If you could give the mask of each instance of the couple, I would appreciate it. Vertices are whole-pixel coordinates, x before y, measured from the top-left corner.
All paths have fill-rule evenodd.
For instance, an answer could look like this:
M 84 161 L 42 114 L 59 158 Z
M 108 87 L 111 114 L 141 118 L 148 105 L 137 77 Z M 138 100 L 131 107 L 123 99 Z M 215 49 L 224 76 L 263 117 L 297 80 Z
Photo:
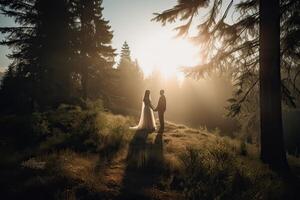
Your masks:
M 166 110 L 166 99 L 164 95 L 164 90 L 160 90 L 160 96 L 158 104 L 156 108 L 154 108 L 151 102 L 150 94 L 150 90 L 146 90 L 145 93 L 143 100 L 143 104 L 141 112 L 141 115 L 139 123 L 135 128 L 139 130 L 144 130 L 155 131 L 156 126 L 155 121 L 154 115 L 153 111 L 157 111 L 158 113 L 160 125 L 160 127 L 158 131 L 159 133 L 163 133 L 164 131 L 164 114 Z

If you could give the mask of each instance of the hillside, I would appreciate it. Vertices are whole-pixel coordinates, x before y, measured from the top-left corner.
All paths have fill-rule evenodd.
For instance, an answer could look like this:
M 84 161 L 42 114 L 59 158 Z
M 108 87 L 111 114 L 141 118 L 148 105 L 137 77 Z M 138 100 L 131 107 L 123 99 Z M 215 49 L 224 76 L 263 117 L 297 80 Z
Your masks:
M 184 126 L 171 123 L 167 123 L 166 131 L 164 134 L 139 132 L 131 132 L 128 146 L 113 159 L 109 163 L 105 163 L 100 174 L 96 175 L 93 168 L 99 160 L 75 155 L 68 155 L 66 166 L 68 166 L 66 170 L 69 175 L 88 184 L 93 180 L 92 187 L 108 199 L 186 199 L 186 197 L 193 199 L 209 199 L 219 197 L 222 199 L 226 199 L 233 194 L 235 189 L 229 187 L 239 187 L 244 190 L 244 194 L 237 194 L 236 199 L 240 199 L 242 195 L 246 199 L 250 199 L 254 196 L 263 199 L 282 199 L 285 195 L 285 184 L 272 172 L 267 167 L 260 164 L 257 160 L 258 155 L 257 148 L 250 145 L 241 150 L 241 145 L 239 141 L 221 137 L 205 130 L 195 130 Z M 199 175 L 196 168 L 200 168 L 200 170 L 212 170 L 212 171 L 202 172 L 203 180 L 194 180 Z M 300 161 L 292 158 L 293 162 L 293 168 L 300 170 Z M 233 189 L 228 195 L 223 189 Z M 206 186 L 202 189 L 198 188 L 202 184 Z M 216 177 L 204 177 L 210 175 Z M 204 169 L 209 166 L 211 169 Z M 222 178 L 231 180 L 222 180 Z
M 93 151 L 90 139 L 84 140 L 70 140 L 55 128 L 57 134 L 50 136 L 44 141 L 38 145 L 39 153 L 29 154 L 30 149 L 19 151 L 13 151 L 6 157 L 2 155 L 2 165 L 5 169 L 1 171 L 1 188 L 8 197 L 13 198 L 27 197 L 33 199 L 159 199 L 254 199 L 293 199 L 292 187 L 282 180 L 267 167 L 258 162 L 257 147 L 224 137 L 220 137 L 217 133 L 211 133 L 204 129 L 198 130 L 181 125 L 168 123 L 164 134 L 152 133 L 129 130 L 129 125 L 133 125 L 133 119 L 101 112 L 96 115 L 95 121 L 101 135 L 99 143 Z M 55 113 L 56 118 L 66 124 L 75 123 L 74 119 L 85 119 L 77 115 L 83 111 L 73 111 L 71 115 L 63 114 L 64 118 Z M 295 171 L 300 173 L 300 160 L 291 157 L 290 160 Z M 50 115 L 47 123 L 42 122 L 40 128 L 53 123 Z M 88 130 L 94 130 L 91 125 L 87 125 Z M 81 131 L 74 125 L 74 130 Z M 88 146 L 79 148 L 83 144 Z M 11 151 L 6 147 L 6 152 Z

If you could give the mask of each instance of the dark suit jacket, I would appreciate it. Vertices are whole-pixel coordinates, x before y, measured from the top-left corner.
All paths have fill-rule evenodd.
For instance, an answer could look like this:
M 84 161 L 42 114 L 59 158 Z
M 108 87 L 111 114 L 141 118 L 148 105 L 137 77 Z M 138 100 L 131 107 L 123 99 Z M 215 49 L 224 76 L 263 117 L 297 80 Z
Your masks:
M 166 99 L 164 95 L 161 95 L 159 99 L 158 105 L 157 106 L 155 110 L 159 112 L 165 112 L 166 110 Z

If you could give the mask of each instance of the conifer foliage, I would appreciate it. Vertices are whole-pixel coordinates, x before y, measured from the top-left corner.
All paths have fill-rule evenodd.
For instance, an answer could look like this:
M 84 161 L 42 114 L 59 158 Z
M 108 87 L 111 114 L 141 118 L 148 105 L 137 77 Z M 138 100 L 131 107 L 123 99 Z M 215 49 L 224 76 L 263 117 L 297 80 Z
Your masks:
M 80 59 L 78 68 L 80 76 L 82 96 L 84 99 L 91 98 L 96 98 L 100 96 L 108 96 L 107 91 L 105 89 L 110 84 L 109 79 L 112 75 L 112 67 L 114 63 L 115 50 L 112 48 L 111 43 L 113 36 L 113 34 L 109 25 L 109 21 L 105 20 L 102 13 L 103 9 L 102 4 L 102 0 L 87 0 L 83 1 L 79 0 L 75 0 L 75 11 L 78 23 L 78 36 L 77 57 Z
M 126 108 L 135 109 L 140 108 L 140 104 L 142 97 L 144 88 L 143 83 L 144 85 L 143 78 L 143 74 L 137 60 L 133 61 L 132 61 L 130 48 L 127 42 L 125 41 L 123 45 L 121 50 L 120 59 L 119 63 L 117 67 L 118 87 L 118 91 L 120 103 L 119 104 Z
M 0 31 L 7 36 L 0 44 L 6 45 L 13 50 L 9 57 L 12 61 L 1 85 L 1 106 L 11 110 L 25 111 L 42 110 L 55 107 L 62 103 L 74 103 L 78 102 L 80 96 L 85 99 L 90 98 L 96 98 L 105 94 L 104 89 L 107 84 L 108 76 L 114 63 L 114 50 L 110 45 L 113 36 L 108 23 L 110 23 L 103 18 L 102 13 L 101 0 L 88 0 L 84 1 L 74 0 L 1 0 L 0 5 L 1 10 L 4 15 L 15 19 L 15 26 L 11 27 L 1 27 Z
M 62 101 L 68 101 L 70 88 L 70 64 L 69 59 L 64 58 L 70 58 L 72 52 L 71 48 L 71 44 L 66 38 L 72 32 L 72 27 L 70 26 L 71 14 L 68 10 L 68 2 L 63 0 L 45 1 L 25 1 L 16 0 L 12 1 L 1 1 L 1 10 L 6 16 L 14 18 L 17 25 L 14 27 L 1 27 L 0 31 L 7 35 L 6 39 L 0 43 L 6 45 L 12 49 L 12 53 L 8 56 L 14 61 L 9 67 L 9 72 L 5 76 L 1 92 L 3 93 L 2 103 L 7 104 L 22 108 L 31 109 L 37 105 L 41 107 L 51 106 L 56 103 Z
M 202 54 L 203 62 L 193 68 L 186 70 L 187 74 L 196 78 L 204 76 L 206 72 L 216 71 L 220 72 L 228 69 L 232 72 L 233 80 L 236 84 L 236 90 L 234 98 L 230 99 L 231 106 L 229 108 L 231 117 L 240 113 L 250 97 L 257 96 L 260 82 L 260 104 L 261 119 L 268 119 L 261 121 L 261 128 L 262 142 L 261 146 L 262 152 L 262 160 L 270 164 L 276 168 L 286 169 L 286 162 L 282 139 L 281 104 L 281 100 L 290 105 L 296 106 L 295 97 L 299 96 L 299 81 L 297 82 L 299 71 L 299 59 L 300 39 L 294 35 L 299 35 L 300 27 L 299 15 L 299 1 L 287 0 L 262 1 L 254 0 L 247 0 L 236 3 L 232 0 L 231 1 L 219 0 L 178 0 L 178 3 L 174 7 L 156 15 L 153 20 L 160 22 L 163 24 L 175 22 L 178 19 L 185 23 L 177 28 L 179 36 L 188 36 L 190 28 L 195 22 L 199 13 L 204 11 L 206 15 L 197 23 L 198 34 L 192 37 L 202 50 Z M 269 4 L 276 5 L 273 11 L 267 8 Z M 274 110 L 270 110 L 270 106 L 268 106 L 263 102 L 269 102 Z M 276 130 L 269 128 L 276 124 Z M 266 34 L 271 37 L 260 38 Z M 272 81 L 274 87 L 270 86 L 269 81 Z M 273 12 L 272 15 L 267 14 L 263 12 Z M 280 80 L 280 71 L 282 76 Z

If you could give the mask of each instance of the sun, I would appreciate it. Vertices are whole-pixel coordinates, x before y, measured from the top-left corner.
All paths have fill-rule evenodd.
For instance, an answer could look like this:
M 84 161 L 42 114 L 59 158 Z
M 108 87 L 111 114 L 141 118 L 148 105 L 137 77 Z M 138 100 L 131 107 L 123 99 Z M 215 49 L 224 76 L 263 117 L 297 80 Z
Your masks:
M 141 67 L 146 77 L 152 73 L 154 69 L 159 70 L 165 79 L 167 79 L 175 74 L 180 80 L 184 77 L 178 68 L 183 67 L 187 67 L 196 65 L 199 61 L 198 48 L 186 39 L 180 38 L 176 38 L 172 37 L 170 32 L 165 31 L 158 34 L 150 35 L 138 41 L 137 49 L 135 50 L 136 54 L 135 54 L 139 61 Z

